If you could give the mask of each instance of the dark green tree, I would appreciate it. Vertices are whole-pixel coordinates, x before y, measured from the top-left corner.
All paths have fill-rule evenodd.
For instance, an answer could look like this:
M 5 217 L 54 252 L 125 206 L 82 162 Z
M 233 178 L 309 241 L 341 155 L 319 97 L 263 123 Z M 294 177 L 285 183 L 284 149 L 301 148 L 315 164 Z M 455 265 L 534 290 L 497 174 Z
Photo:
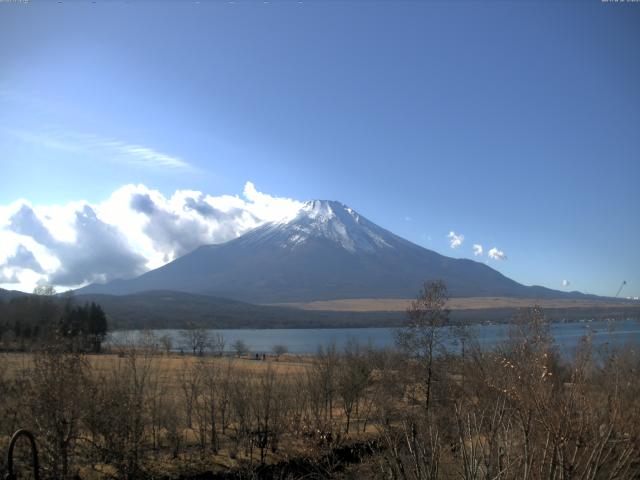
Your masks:
M 96 353 L 100 353 L 102 343 L 106 336 L 108 329 L 108 324 L 106 315 L 101 306 L 93 302 L 89 306 L 87 331 L 88 337 L 92 346 L 92 350 Z

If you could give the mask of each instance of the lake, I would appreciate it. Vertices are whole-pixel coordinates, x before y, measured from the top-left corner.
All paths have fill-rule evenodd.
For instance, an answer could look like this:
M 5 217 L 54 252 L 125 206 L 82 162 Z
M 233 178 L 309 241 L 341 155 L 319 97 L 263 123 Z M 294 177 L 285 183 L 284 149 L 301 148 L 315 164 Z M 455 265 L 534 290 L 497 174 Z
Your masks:
M 231 350 L 231 345 L 238 340 L 242 340 L 248 345 L 251 352 L 260 354 L 272 352 L 274 345 L 285 345 L 290 353 L 299 354 L 312 354 L 317 352 L 319 346 L 327 346 L 334 342 L 338 349 L 342 349 L 351 339 L 356 339 L 362 345 L 371 345 L 376 348 L 392 347 L 394 343 L 394 328 L 334 328 L 332 329 L 232 329 L 210 330 L 224 336 L 227 350 Z M 640 322 L 631 319 L 612 321 L 594 321 L 555 323 L 551 325 L 551 332 L 562 352 L 569 353 L 574 350 L 582 337 L 590 333 L 593 335 L 593 345 L 598 346 L 608 345 L 617 346 L 632 344 L 640 346 Z M 508 334 L 509 325 L 503 324 L 475 325 L 469 328 L 477 337 L 482 346 L 491 347 L 505 340 Z M 113 331 L 106 343 L 112 345 L 128 341 L 134 341 L 141 336 L 141 331 Z M 188 350 L 182 343 L 180 330 L 152 330 L 156 336 L 169 335 L 172 339 L 174 351 Z M 449 348 L 457 348 L 455 344 L 449 342 Z

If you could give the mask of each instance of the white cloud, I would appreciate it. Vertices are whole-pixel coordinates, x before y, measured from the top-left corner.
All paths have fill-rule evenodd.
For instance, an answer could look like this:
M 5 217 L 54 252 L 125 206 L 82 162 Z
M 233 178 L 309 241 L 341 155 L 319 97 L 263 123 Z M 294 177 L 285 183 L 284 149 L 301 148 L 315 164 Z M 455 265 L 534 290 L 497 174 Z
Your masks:
M 142 185 L 126 185 L 116 190 L 104 201 L 94 204 L 83 201 L 77 201 L 62 205 L 33 205 L 25 200 L 19 200 L 8 205 L 0 205 L 0 287 L 30 291 L 37 283 L 52 282 L 61 289 L 75 287 L 91 282 L 109 281 L 115 278 L 133 276 L 160 266 L 201 245 L 219 243 L 230 240 L 266 222 L 292 218 L 304 204 L 296 200 L 274 196 L 258 191 L 253 183 L 246 182 L 242 196 L 232 195 L 212 196 L 199 191 L 179 190 L 168 196 Z
M 482 256 L 483 254 L 483 246 L 479 244 L 474 244 L 473 246 L 473 250 L 474 256 Z
M 193 168 L 189 163 L 176 156 L 161 152 L 149 147 L 111 139 L 96 135 L 79 133 L 58 129 L 50 129 L 46 131 L 36 133 L 23 130 L 8 129 L 4 131 L 18 140 L 45 148 L 92 155 L 98 155 L 107 159 L 127 164 L 153 168 L 184 169 L 188 170 Z
M 454 231 L 450 231 L 447 237 L 449 239 L 450 247 L 453 249 L 457 248 L 461 246 L 464 240 L 464 235 L 460 234 L 456 234 Z
M 562 286 L 564 287 L 568 287 L 570 285 L 570 281 L 565 279 L 563 280 L 562 281 Z
M 507 258 L 506 254 L 502 251 L 498 250 L 495 246 L 488 251 L 488 257 L 495 260 L 506 260 Z
M 150 148 L 137 145 L 131 145 L 120 142 L 104 142 L 101 146 L 108 147 L 112 147 L 129 159 L 130 162 L 144 166 L 178 168 L 190 168 L 189 164 L 178 157 L 162 153 Z
M 276 197 L 257 191 L 253 183 L 249 181 L 245 185 L 243 192 L 244 197 L 249 201 L 241 205 L 246 208 L 248 212 L 265 221 L 276 221 L 291 218 L 296 215 L 304 203 L 289 198 L 281 197 Z

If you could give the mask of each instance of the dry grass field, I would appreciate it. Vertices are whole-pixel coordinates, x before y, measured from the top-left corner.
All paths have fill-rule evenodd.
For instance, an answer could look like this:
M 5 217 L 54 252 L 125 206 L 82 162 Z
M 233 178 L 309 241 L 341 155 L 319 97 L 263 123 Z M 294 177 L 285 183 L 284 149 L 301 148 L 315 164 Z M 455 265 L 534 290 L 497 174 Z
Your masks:
M 533 308 L 516 321 L 508 340 L 488 351 L 471 341 L 464 353 L 440 352 L 437 320 L 419 323 L 419 328 L 405 331 L 403 350 L 377 350 L 350 344 L 342 351 L 327 349 L 313 356 L 280 355 L 257 359 L 167 354 L 145 342 L 100 354 L 71 354 L 69 344 L 43 346 L 32 353 L 2 353 L 0 359 L 0 451 L 5 450 L 11 433 L 22 427 L 35 432 L 41 454 L 43 478 L 100 480 L 253 478 L 288 479 L 370 478 L 461 479 L 541 480 L 569 478 L 553 472 L 575 471 L 571 478 L 627 480 L 640 477 L 640 355 L 635 347 L 596 352 L 587 336 L 569 360 L 560 357 L 541 310 Z M 0 458 L 0 477 L 7 473 Z
M 493 297 L 468 297 L 464 298 L 450 298 L 446 306 L 452 310 L 474 310 L 508 308 L 526 308 L 533 304 L 538 305 L 542 308 L 619 308 L 623 307 L 638 308 L 640 302 L 623 300 L 615 301 L 611 300 L 571 299 L 540 299 Z M 385 311 L 392 312 L 405 311 L 414 299 L 392 298 L 360 298 L 358 299 L 347 299 L 291 303 L 281 303 L 272 305 L 292 307 L 304 310 L 333 311 L 373 312 Z
M 230 363 L 233 369 L 250 374 L 262 373 L 270 369 L 278 375 L 289 375 L 300 374 L 307 370 L 311 364 L 309 357 L 286 354 L 277 359 L 273 356 L 268 356 L 266 360 L 256 360 L 251 356 L 241 358 L 231 357 L 206 357 L 206 361 L 211 365 L 218 368 L 227 367 Z M 151 356 L 151 364 L 154 370 L 160 371 L 168 382 L 165 387 L 172 388 L 176 387 L 175 383 L 180 373 L 186 368 L 191 368 L 201 361 L 201 357 L 191 355 L 167 354 L 159 354 Z M 12 377 L 18 373 L 33 367 L 34 356 L 29 353 L 1 353 L 0 360 L 5 376 Z M 102 373 L 112 370 L 117 363 L 122 361 L 122 355 L 115 352 L 107 352 L 103 354 L 90 354 L 84 355 L 94 373 Z
M 145 450 L 145 475 L 155 476 L 160 472 L 168 478 L 177 478 L 184 474 L 243 468 L 248 465 L 271 464 L 322 452 L 318 437 L 290 433 L 292 418 L 278 417 L 285 410 L 291 414 L 295 404 L 304 400 L 296 393 L 315 374 L 313 357 L 287 354 L 257 359 L 253 357 L 219 357 L 170 354 L 129 349 L 121 351 L 81 355 L 90 379 L 77 389 L 102 390 L 108 395 L 115 394 L 114 401 L 132 401 L 118 395 L 134 396 L 133 406 L 138 405 L 140 412 L 131 411 L 132 418 L 140 414 L 146 425 L 136 447 Z M 0 353 L 0 376 L 4 385 L 22 385 L 33 380 L 41 355 L 26 353 Z M 4 415 L 11 411 L 17 422 L 2 432 L 0 447 L 5 450 L 10 433 L 18 428 L 34 429 L 30 413 L 33 391 L 23 394 L 13 390 L 13 399 L 3 398 L 0 402 Z M 81 478 L 101 479 L 120 475 L 112 465 L 96 462 L 90 465 L 76 464 L 75 468 Z M 282 430 L 277 447 L 270 445 L 261 459 L 255 436 L 260 428 L 266 428 L 261 422 L 278 422 L 269 428 Z M 353 417 L 350 441 L 366 440 L 376 433 L 373 424 L 358 429 L 359 419 Z M 345 413 L 335 398 L 329 417 L 333 425 L 343 425 Z M 211 408 L 216 408 L 217 447 L 212 449 Z M 64 391 L 64 379 L 54 379 L 53 384 Z M 61 415 L 53 404 L 45 415 Z M 226 427 L 221 426 L 225 421 L 221 408 L 228 408 Z M 80 431 L 78 437 L 89 438 L 89 431 Z M 264 396 L 275 396 L 268 404 L 264 404 Z M 76 391 L 75 395 L 82 397 L 90 392 Z M 297 428 L 309 428 L 303 421 Z M 243 408 L 251 418 L 243 418 Z M 81 408 L 85 411 L 89 408 L 83 402 Z M 141 405 L 135 401 L 138 394 Z M 121 392 L 117 384 L 125 387 Z

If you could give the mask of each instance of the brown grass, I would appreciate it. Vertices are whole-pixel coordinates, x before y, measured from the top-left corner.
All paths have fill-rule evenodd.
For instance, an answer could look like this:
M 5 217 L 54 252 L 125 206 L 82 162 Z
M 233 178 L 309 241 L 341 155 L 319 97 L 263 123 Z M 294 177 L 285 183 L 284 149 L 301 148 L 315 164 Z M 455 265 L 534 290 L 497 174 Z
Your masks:
M 310 365 L 310 357 L 290 355 L 282 355 L 279 360 L 272 356 L 268 356 L 266 360 L 255 360 L 250 357 L 205 357 L 210 362 L 227 365 L 230 360 L 234 367 L 244 372 L 257 374 L 265 371 L 270 368 L 277 374 L 284 375 L 299 374 L 304 372 Z M 162 371 L 165 378 L 176 380 L 179 373 L 186 367 L 190 367 L 202 358 L 190 355 L 166 354 L 153 355 L 152 363 L 153 367 Z M 0 358 L 2 369 L 9 378 L 28 368 L 33 366 L 33 355 L 29 353 L 1 353 Z M 93 372 L 100 373 L 112 370 L 114 365 L 123 359 L 119 354 L 114 352 L 96 355 L 89 354 L 85 356 L 89 363 Z
M 623 300 L 561 299 L 540 299 L 497 297 L 467 297 L 463 298 L 451 298 L 446 306 L 453 310 L 464 310 L 510 308 L 525 308 L 535 303 L 543 308 L 581 308 L 638 307 L 640 303 Z M 298 308 L 304 310 L 333 311 L 372 312 L 381 311 L 405 311 L 413 299 L 395 298 L 358 298 L 356 299 L 346 299 L 304 302 L 279 303 L 274 305 Z
M 178 458 L 172 458 L 167 449 L 157 452 L 151 467 L 170 477 L 178 477 L 186 472 L 194 471 L 221 470 L 237 467 L 249 459 L 241 450 L 235 457 L 230 455 L 230 441 L 228 437 L 221 436 L 221 448 L 216 454 L 208 450 L 200 456 L 193 453 L 197 450 L 197 423 L 195 419 L 194 428 L 181 427 L 184 442 L 183 449 Z M 242 357 L 204 357 L 208 364 L 226 368 L 231 363 L 235 375 L 257 380 L 261 374 L 270 369 L 278 375 L 294 377 L 305 373 L 312 365 L 312 357 L 284 354 L 279 357 L 267 356 L 265 360 L 257 360 L 250 356 Z M 141 349 L 137 356 L 140 362 L 150 361 L 149 375 L 158 379 L 160 390 L 163 396 L 172 397 L 179 405 L 182 401 L 181 375 L 204 358 L 202 357 L 187 355 L 157 353 L 152 355 L 145 355 Z M 28 373 L 34 366 L 34 353 L 0 353 L 1 371 L 4 379 L 16 379 Z M 89 354 L 83 355 L 90 367 L 91 374 L 97 379 L 102 375 L 108 376 L 116 371 L 118 363 L 127 361 L 124 354 L 113 351 L 100 354 Z M 282 437 L 282 446 L 278 453 L 267 452 L 266 463 L 282 461 L 293 455 L 302 455 L 308 452 L 308 444 L 302 439 L 287 434 Z M 82 467 L 83 478 L 95 479 L 104 477 L 96 471 L 102 470 L 107 477 L 113 473 L 113 467 L 97 465 L 92 468 Z M 374 435 L 374 426 L 369 426 L 366 433 L 360 433 L 359 437 Z M 341 418 L 342 412 L 336 405 L 334 412 L 335 418 Z M 1 438 L 0 447 L 6 448 L 6 438 Z

